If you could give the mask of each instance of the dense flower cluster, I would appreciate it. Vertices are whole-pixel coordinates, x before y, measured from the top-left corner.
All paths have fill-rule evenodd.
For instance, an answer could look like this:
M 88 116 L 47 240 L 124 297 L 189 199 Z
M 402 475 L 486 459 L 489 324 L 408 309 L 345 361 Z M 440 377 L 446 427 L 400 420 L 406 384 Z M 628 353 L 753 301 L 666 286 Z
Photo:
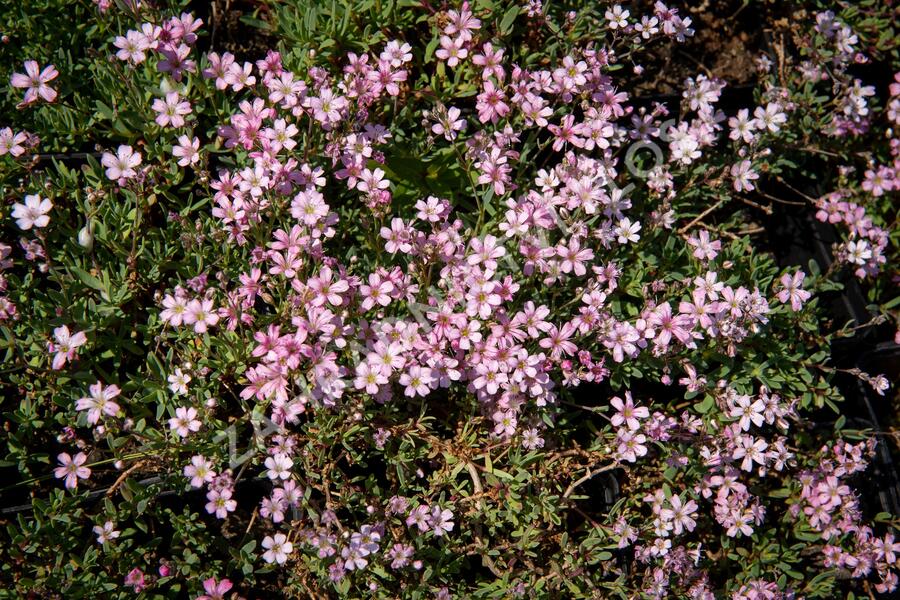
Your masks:
M 658 1 L 645 13 L 618 5 L 554 16 L 539 0 L 498 12 L 478 1 L 422 10 L 434 39 L 392 32 L 329 61 L 274 48 L 254 62 L 197 47 L 205 24 L 194 15 L 164 16 L 134 1 L 128 10 L 97 0 L 98 20 L 112 26 L 107 63 L 127 97 L 109 119 L 134 111 L 140 134 L 121 121 L 79 173 L 57 166 L 59 184 L 29 179 L 9 210 L 21 251 L 0 242 L 0 323 L 6 328 L 36 324 L 20 351 L 26 373 L 55 378 L 44 390 L 19 381 L 26 416 L 34 398 L 49 397 L 59 448 L 51 477 L 70 491 L 53 501 L 73 512 L 87 486 L 108 498 L 68 521 L 90 518 L 97 554 L 133 558 L 147 512 L 190 534 L 155 546 L 114 578 L 118 586 L 211 599 L 250 591 L 271 572 L 292 596 L 327 590 L 341 595 L 499 597 L 616 594 L 626 597 L 757 598 L 828 597 L 837 570 L 889 594 L 897 589 L 899 541 L 864 509 L 854 478 L 874 458 L 875 440 L 813 430 L 810 413 L 839 399 L 828 375 L 847 371 L 885 394 L 888 377 L 826 366 L 830 340 L 818 301 L 845 265 L 861 282 L 877 286 L 895 251 L 881 202 L 900 189 L 900 139 L 889 135 L 888 153 L 859 171 L 844 164 L 829 193 L 792 202 L 840 232 L 830 269 L 782 267 L 751 245 L 745 218 L 716 215 L 731 200 L 768 215 L 785 203 L 763 190 L 788 170 L 775 148 L 793 144 L 811 120 L 828 139 L 851 139 L 900 120 L 900 72 L 883 110 L 852 68 L 869 60 L 854 30 L 831 11 L 816 14 L 789 74 L 761 56 L 758 102 L 724 107 L 727 81 L 706 73 L 685 79 L 678 103 L 650 105 L 632 97 L 627 87 L 645 68 L 621 69 L 654 44 L 682 44 L 694 35 L 692 18 Z M 9 85 L 24 92 L 21 108 L 59 110 L 58 68 L 28 59 Z M 17 169 L 42 142 L 30 132 L 0 128 L 0 152 Z M 583 501 L 588 482 L 603 473 L 615 478 L 618 501 L 602 509 Z M 158 501 L 164 487 L 188 499 L 183 517 Z M 521 51 L 545 34 L 559 40 L 535 61 Z M 218 542 L 228 558 L 197 570 L 193 565 Z M 818 86 L 833 102 L 824 117 L 808 86 Z M 65 185 L 77 186 L 77 200 L 66 202 Z

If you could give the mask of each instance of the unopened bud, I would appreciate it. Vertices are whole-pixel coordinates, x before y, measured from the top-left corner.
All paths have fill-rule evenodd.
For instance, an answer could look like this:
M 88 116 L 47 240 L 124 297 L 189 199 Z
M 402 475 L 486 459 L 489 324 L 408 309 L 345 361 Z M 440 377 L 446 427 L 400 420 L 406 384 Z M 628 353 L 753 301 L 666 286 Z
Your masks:
M 78 241 L 79 245 L 89 251 L 93 248 L 94 237 L 91 225 L 86 225 L 78 232 Z

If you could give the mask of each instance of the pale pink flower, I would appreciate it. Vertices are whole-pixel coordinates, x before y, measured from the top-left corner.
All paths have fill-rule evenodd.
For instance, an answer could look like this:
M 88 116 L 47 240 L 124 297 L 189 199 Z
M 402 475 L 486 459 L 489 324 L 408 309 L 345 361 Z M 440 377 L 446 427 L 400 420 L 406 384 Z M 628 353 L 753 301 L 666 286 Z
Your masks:
M 265 536 L 262 542 L 262 547 L 266 550 L 263 554 L 263 558 L 268 564 L 276 563 L 280 565 L 286 563 L 288 556 L 293 552 L 293 546 L 291 542 L 287 541 L 287 537 L 283 533 L 278 533 L 273 536 Z
M 629 429 L 635 431 L 640 428 L 640 423 L 639 419 L 645 419 L 649 417 L 649 412 L 648 408 L 640 406 L 635 406 L 630 392 L 625 392 L 625 401 L 618 397 L 611 398 L 610 404 L 618 411 L 611 417 L 611 424 L 617 427 L 626 424 Z
M 267 457 L 264 462 L 267 469 L 267 478 L 274 480 L 288 480 L 291 476 L 291 470 L 293 463 L 289 456 L 283 453 L 278 453 L 273 456 Z
M 186 438 L 190 433 L 199 431 L 201 427 L 201 422 L 197 419 L 198 413 L 196 409 L 192 407 L 178 407 L 175 411 L 176 416 L 169 419 L 169 428 L 182 438 Z
M 54 329 L 54 340 L 48 343 L 48 351 L 55 354 L 52 361 L 51 368 L 55 370 L 59 370 L 64 366 L 66 362 L 74 359 L 77 353 L 78 348 L 86 343 L 87 339 L 84 332 L 79 332 L 72 335 L 66 325 Z
M 802 289 L 802 285 L 805 278 L 805 273 L 801 270 L 792 275 L 786 273 L 779 279 L 782 289 L 775 295 L 782 303 L 786 303 L 790 302 L 791 308 L 795 312 L 800 310 L 805 302 L 811 297 L 811 293 Z
M 697 512 L 698 506 L 692 499 L 683 504 L 679 495 L 673 495 L 670 500 L 671 508 L 663 508 L 660 512 L 661 518 L 671 522 L 674 528 L 674 533 L 679 536 L 685 529 L 689 532 L 695 530 L 696 522 L 693 518 Z
M 454 38 L 444 35 L 440 37 L 440 48 L 435 52 L 435 56 L 440 59 L 446 61 L 448 67 L 455 67 L 468 56 L 468 50 L 464 47 L 465 41 L 462 37 L 456 37 Z
M 210 299 L 204 299 L 200 300 L 194 299 L 187 306 L 183 318 L 184 325 L 193 325 L 194 333 L 205 333 L 209 328 L 217 323 L 219 319 L 218 313 L 213 306 L 213 301 Z
M 188 391 L 188 385 L 192 379 L 189 375 L 183 372 L 181 368 L 176 368 L 174 372 L 168 376 L 169 387 L 172 392 L 177 395 L 186 394 Z
M 8 153 L 15 158 L 25 153 L 25 144 L 29 138 L 28 134 L 22 131 L 15 133 L 8 126 L 0 130 L 0 157 Z
M 136 64 L 142 63 L 146 58 L 146 51 L 151 48 L 151 40 L 141 32 L 134 30 L 128 30 L 125 36 L 117 36 L 112 44 L 119 49 L 116 54 L 117 58 L 123 61 L 127 61 Z
M 750 396 L 740 395 L 735 400 L 734 405 L 731 409 L 729 415 L 734 418 L 738 418 L 739 427 L 744 431 L 748 431 L 750 427 L 751 423 L 758 427 L 762 425 L 765 419 L 764 414 L 765 408 L 765 404 L 761 399 L 753 400 Z
M 123 181 L 134 177 L 138 174 L 135 169 L 141 164 L 141 153 L 133 151 L 132 147 L 127 145 L 120 145 L 117 150 L 115 155 L 108 152 L 103 153 L 101 159 L 101 163 L 106 169 L 106 174 L 107 178 L 113 181 Z
M 636 462 L 637 458 L 646 455 L 648 450 L 644 444 L 646 443 L 646 436 L 635 431 L 620 429 L 617 434 L 617 454 L 620 459 L 629 462 Z
M 736 192 L 751 191 L 755 189 L 753 181 L 759 179 L 759 175 L 752 169 L 752 163 L 748 160 L 744 160 L 734 164 L 730 169 L 731 176 L 734 178 L 733 186 Z
M 113 417 L 117 415 L 120 409 L 119 405 L 112 400 L 120 394 L 121 390 L 115 385 L 111 385 L 104 387 L 99 381 L 89 387 L 90 396 L 81 398 L 76 403 L 75 409 L 81 411 L 87 410 L 87 423 L 94 426 L 100 419 L 102 415 L 112 416 Z
M 217 582 L 215 578 L 211 577 L 203 581 L 203 585 L 205 594 L 197 597 L 195 600 L 224 600 L 226 593 L 233 588 L 233 584 L 227 578 Z
M 160 318 L 171 325 L 176 327 L 181 325 L 187 312 L 188 302 L 187 298 L 178 294 L 173 295 L 169 294 L 164 297 L 162 302 L 164 309 L 160 314 Z
M 213 514 L 220 519 L 224 519 L 229 512 L 233 512 L 236 509 L 237 503 L 232 497 L 233 491 L 227 487 L 223 489 L 211 489 L 207 494 L 208 503 L 204 506 L 209 514 Z
M 431 385 L 434 381 L 430 368 L 413 365 L 405 372 L 401 374 L 399 382 L 403 386 L 405 386 L 404 394 L 409 397 L 422 396 L 427 396 L 431 390 Z
M 190 485 L 196 488 L 200 488 L 206 483 L 212 482 L 215 478 L 216 473 L 212 468 L 210 461 L 201 455 L 196 455 L 191 458 L 191 463 L 185 466 L 183 472 L 186 477 L 190 478 Z
M 98 525 L 93 527 L 93 531 L 97 537 L 97 543 L 102 544 L 106 543 L 119 537 L 121 532 L 115 530 L 115 524 L 111 521 L 106 521 L 102 527 Z
M 40 70 L 38 63 L 33 60 L 28 60 L 24 63 L 26 74 L 14 73 L 11 77 L 11 85 L 16 88 L 27 89 L 21 106 L 32 104 L 41 98 L 48 102 L 53 102 L 57 96 L 57 92 L 47 84 L 60 74 L 52 64 Z
M 174 145 L 172 151 L 173 156 L 179 159 L 177 162 L 178 165 L 184 167 L 195 164 L 200 160 L 199 147 L 199 139 L 196 137 L 190 138 L 186 135 L 181 135 L 178 139 L 178 144 Z
M 83 466 L 87 460 L 86 454 L 82 452 L 77 453 L 74 458 L 67 453 L 63 452 L 58 455 L 58 460 L 61 465 L 54 470 L 55 477 L 59 479 L 65 479 L 65 487 L 69 489 L 75 489 L 79 479 L 87 479 L 91 476 L 91 471 L 88 467 Z
M 33 227 L 38 228 L 46 227 L 49 223 L 50 219 L 47 213 L 54 207 L 52 203 L 48 198 L 41 199 L 39 195 L 32 194 L 24 196 L 24 204 L 18 203 L 13 205 L 12 216 L 16 221 L 17 226 L 23 230 L 28 230 Z
M 162 127 L 171 127 L 175 128 L 182 127 L 185 123 L 185 116 L 192 112 L 190 103 L 182 100 L 177 92 L 168 92 L 164 99 L 160 98 L 154 99 L 152 106 L 153 110 L 158 113 L 154 121 Z

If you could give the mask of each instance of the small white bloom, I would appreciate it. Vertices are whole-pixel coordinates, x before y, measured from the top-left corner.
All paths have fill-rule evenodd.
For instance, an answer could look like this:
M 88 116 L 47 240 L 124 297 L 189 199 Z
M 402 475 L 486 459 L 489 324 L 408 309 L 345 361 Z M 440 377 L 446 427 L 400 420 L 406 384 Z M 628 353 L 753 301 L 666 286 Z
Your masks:
M 26 195 L 24 199 L 24 204 L 19 203 L 13 204 L 12 216 L 16 221 L 18 227 L 23 230 L 28 230 L 33 227 L 38 228 L 46 227 L 49 223 L 50 219 L 47 214 L 52 209 L 53 205 L 49 199 L 42 199 L 37 195 Z
M 288 541 L 285 535 L 281 533 L 278 533 L 273 536 L 266 536 L 262 542 L 262 547 L 266 550 L 263 555 L 263 559 L 268 563 L 284 564 L 286 562 L 288 555 L 292 553 L 293 549 L 292 543 Z
M 169 387 L 172 392 L 177 395 L 188 393 L 188 384 L 192 379 L 189 375 L 182 372 L 181 368 L 176 368 L 175 372 L 168 376 Z
M 120 537 L 120 532 L 116 530 L 113 521 L 106 521 L 103 526 L 94 526 L 92 531 L 96 534 L 98 543 L 103 544 Z

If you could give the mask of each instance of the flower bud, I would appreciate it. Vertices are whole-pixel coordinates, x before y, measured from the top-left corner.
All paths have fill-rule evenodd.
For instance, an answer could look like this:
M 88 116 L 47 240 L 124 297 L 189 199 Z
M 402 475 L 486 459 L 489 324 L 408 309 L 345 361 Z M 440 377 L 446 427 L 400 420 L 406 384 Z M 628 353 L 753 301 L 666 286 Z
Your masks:
M 88 251 L 92 250 L 94 239 L 91 225 L 85 225 L 78 233 L 78 244 Z

